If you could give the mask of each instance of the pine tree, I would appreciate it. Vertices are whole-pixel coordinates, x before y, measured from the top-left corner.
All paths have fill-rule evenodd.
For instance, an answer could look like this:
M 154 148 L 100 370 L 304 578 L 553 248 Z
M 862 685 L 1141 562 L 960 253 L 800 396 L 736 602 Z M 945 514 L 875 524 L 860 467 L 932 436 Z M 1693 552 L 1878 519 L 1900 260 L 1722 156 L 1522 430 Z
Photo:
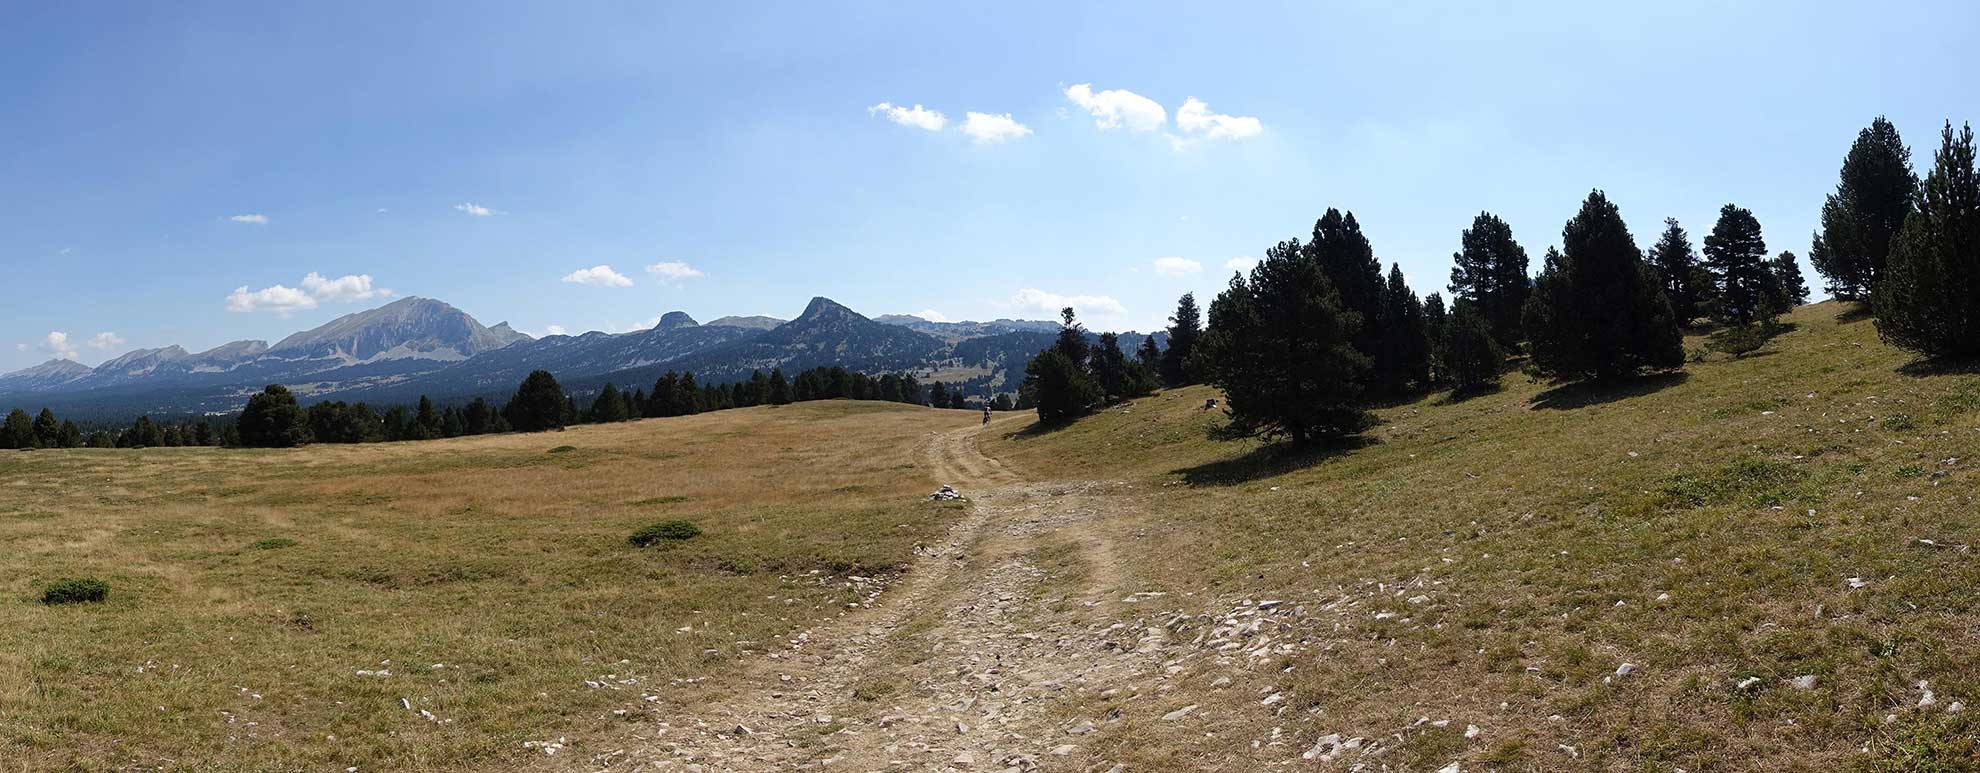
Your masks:
M 133 448 L 141 448 L 162 447 L 166 443 L 163 429 L 147 416 L 139 416 L 134 422 L 129 434 L 130 438 L 127 446 Z M 306 429 L 301 429 L 302 440 L 291 445 L 300 445 L 307 442 Z M 291 447 L 285 446 L 269 445 L 263 447 Z M 253 396 L 249 402 L 252 404 Z
M 1470 302 L 1461 299 L 1443 331 L 1441 349 L 1444 353 L 1445 370 L 1455 395 L 1466 395 L 1497 388 L 1504 355 L 1483 316 L 1475 311 Z
M 1868 300 L 1883 274 L 1893 242 L 1913 208 L 1919 191 L 1909 152 L 1895 127 L 1881 115 L 1858 134 L 1843 162 L 1836 192 L 1828 196 L 1821 211 L 1821 227 L 1809 254 L 1815 270 L 1827 279 L 1829 292 L 1839 299 Z
M 1101 402 L 1103 396 L 1091 377 L 1057 346 L 1041 352 L 1027 364 L 1025 381 L 1028 389 L 1036 396 L 1036 410 L 1040 422 L 1048 425 L 1062 423 L 1082 415 Z
M 16 408 L 9 412 L 3 425 L 0 425 L 0 448 L 13 449 L 30 449 L 35 447 L 36 443 L 33 420 L 25 410 Z
M 747 402 L 742 405 L 749 406 L 761 405 L 769 403 L 769 381 L 767 375 L 760 370 L 754 370 L 749 380 L 747 389 L 745 393 Z
M 1455 300 L 1469 301 L 1483 317 L 1501 345 L 1508 348 L 1516 346 L 1522 337 L 1520 316 L 1532 286 L 1527 252 L 1514 239 L 1509 225 L 1492 213 L 1481 212 L 1461 235 L 1461 250 L 1454 255 L 1449 289 Z
M 565 427 L 564 409 L 566 404 L 563 389 L 550 372 L 537 370 L 527 376 L 502 411 L 503 417 L 516 431 L 533 432 Z
M 1338 210 L 1330 208 L 1314 226 L 1312 241 L 1303 247 L 1303 256 L 1316 263 L 1336 291 L 1341 309 L 1355 313 L 1360 321 L 1352 340 L 1353 347 L 1370 361 L 1372 370 L 1382 368 L 1383 337 L 1386 333 L 1382 318 L 1387 286 L 1371 244 L 1361 231 L 1352 213 L 1343 214 Z M 1371 373 L 1368 382 L 1382 384 L 1392 383 L 1396 380 L 1380 373 Z
M 59 421 L 51 410 L 44 407 L 36 417 L 33 427 L 36 443 L 42 448 L 59 448 L 61 426 Z
M 1448 310 L 1440 293 L 1432 292 L 1423 300 L 1425 336 L 1429 340 L 1431 369 L 1430 382 L 1434 384 L 1449 383 L 1448 363 L 1444 346 L 1450 322 Z
M 1523 316 L 1535 372 L 1556 379 L 1615 379 L 1643 370 L 1677 368 L 1683 363 L 1682 338 L 1669 304 L 1654 273 L 1646 265 L 1617 209 L 1600 190 L 1592 191 L 1576 216 L 1564 226 L 1561 252 L 1550 249 Z
M 1155 335 L 1151 333 L 1143 337 L 1142 342 L 1138 348 L 1136 358 L 1142 366 L 1153 372 L 1160 373 L 1163 366 L 1163 353 L 1155 339 Z
M 623 398 L 616 386 L 608 382 L 594 400 L 589 413 L 589 421 L 596 423 L 615 423 L 629 420 Z
M 1295 446 L 1358 433 L 1371 424 L 1371 417 L 1358 405 L 1369 360 L 1352 346 L 1362 321 L 1359 313 L 1345 307 L 1317 250 L 1304 250 L 1295 239 L 1268 248 L 1264 259 L 1252 269 L 1249 279 L 1234 275 L 1227 289 L 1210 304 L 1209 325 L 1192 358 L 1209 383 L 1223 390 L 1234 431 L 1289 439 Z
M 774 367 L 769 379 L 769 402 L 774 405 L 785 405 L 792 401 L 790 384 L 782 370 Z
M 1718 302 L 1720 321 L 1734 325 L 1746 325 L 1758 318 L 1762 301 L 1767 299 L 1772 276 L 1767 257 L 1767 248 L 1759 223 L 1749 210 L 1727 203 L 1722 208 L 1712 231 L 1704 240 L 1705 264 L 1712 273 Z
M 1810 292 L 1793 252 L 1785 251 L 1768 263 L 1772 279 L 1770 287 L 1773 291 L 1777 309 L 1784 311 L 1790 310 L 1807 302 L 1810 296 Z
M 705 403 L 701 389 L 697 386 L 693 372 L 682 373 L 679 383 L 679 394 L 677 399 L 684 415 L 693 415 L 702 412 Z
M 281 385 L 269 385 L 262 392 L 252 396 L 237 420 L 242 445 L 252 447 L 296 447 L 310 442 L 311 438 L 304 414 L 290 390 Z
M 1105 399 L 1105 394 L 1086 368 L 1092 352 L 1085 339 L 1085 330 L 1077 320 L 1074 309 L 1068 306 L 1061 311 L 1062 326 L 1053 347 L 1039 354 L 1027 363 L 1025 385 L 1035 398 L 1039 421 L 1048 424 L 1062 423 L 1090 411 Z
M 1056 337 L 1054 347 L 1076 367 L 1084 369 L 1090 355 L 1090 347 L 1086 340 L 1086 329 L 1077 321 L 1074 308 L 1066 307 L 1061 310 L 1062 327 Z
M 73 421 L 63 420 L 58 433 L 58 443 L 60 448 L 79 448 L 83 446 L 85 441 L 84 437 L 78 426 Z M 203 428 L 206 427 L 206 422 L 202 421 L 199 426 Z M 209 445 L 203 442 L 199 445 Z
M 444 436 L 444 420 L 435 409 L 434 403 L 426 396 L 422 395 L 418 401 L 415 420 L 419 428 L 419 433 L 422 439 L 440 438 Z
M 1906 220 L 1892 246 L 1873 300 L 1879 334 L 1889 343 L 1927 356 L 1966 359 L 1980 356 L 1980 173 L 1976 173 L 1972 129 L 1966 125 L 1956 135 L 1948 121 L 1942 131 L 1942 143 L 1919 196 L 1919 207 Z
M 648 404 L 644 413 L 649 416 L 660 417 L 670 417 L 682 415 L 683 411 L 680 404 L 679 393 L 679 377 L 675 372 L 669 371 L 656 380 L 654 387 L 648 398 Z
M 560 413 L 561 422 L 566 426 L 582 423 L 582 415 L 577 406 L 574 395 L 568 393 L 564 399 L 564 403 Z
M 1378 394 L 1401 395 L 1427 386 L 1430 378 L 1430 346 L 1426 330 L 1425 314 L 1421 301 L 1408 286 L 1398 264 L 1393 264 L 1386 284 L 1379 321 L 1385 329 L 1371 375 L 1372 387 Z
M 999 412 L 1010 411 L 1014 409 L 1014 403 L 1008 393 L 997 393 L 990 402 L 992 410 Z
M 194 442 L 200 446 L 211 446 L 215 445 L 217 438 L 211 427 L 211 422 L 202 419 L 195 427 Z M 71 423 L 65 422 L 65 432 L 73 427 Z
M 490 405 L 485 399 L 477 397 L 466 408 L 463 413 L 464 427 L 465 434 L 474 435 L 487 434 L 493 431 L 495 413 Z
M 939 407 L 947 407 L 949 401 L 948 390 L 945 384 L 940 381 L 934 381 L 929 388 L 929 401 L 932 406 Z
M 1707 313 L 1703 306 L 1706 289 L 1699 280 L 1710 277 L 1703 269 L 1689 240 L 1688 234 L 1675 218 L 1666 218 L 1664 231 L 1648 255 L 1648 262 L 1658 276 L 1661 285 L 1681 326 Z
M 1104 333 L 1099 336 L 1099 343 L 1094 347 L 1089 369 L 1107 402 L 1113 402 L 1143 396 L 1152 392 L 1155 386 L 1153 376 L 1140 362 L 1129 360 L 1119 346 L 1118 336 L 1112 333 Z
M 1192 293 L 1185 293 L 1178 301 L 1176 310 L 1170 317 L 1168 348 L 1159 355 L 1160 375 L 1164 383 L 1172 387 L 1196 383 L 1187 369 L 1187 361 L 1202 333 L 1201 313 Z M 1152 333 L 1144 343 L 1144 360 L 1148 359 L 1155 350 Z

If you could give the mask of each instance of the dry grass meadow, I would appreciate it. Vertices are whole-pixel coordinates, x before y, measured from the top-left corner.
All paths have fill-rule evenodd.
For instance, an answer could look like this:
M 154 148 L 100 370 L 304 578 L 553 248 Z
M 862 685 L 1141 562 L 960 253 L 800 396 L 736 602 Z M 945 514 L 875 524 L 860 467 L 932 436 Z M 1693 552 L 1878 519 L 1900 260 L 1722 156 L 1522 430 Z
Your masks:
M 930 432 L 971 425 L 973 414 L 876 403 L 831 402 L 573 429 L 567 432 L 364 446 L 320 446 L 291 451 L 188 449 L 43 451 L 0 455 L 0 769 L 395 770 L 507 769 L 548 760 L 520 741 L 609 735 L 612 724 L 647 720 L 650 694 L 672 701 L 719 686 L 732 661 L 868 598 L 848 577 L 887 573 L 903 564 L 918 541 L 940 532 L 961 505 L 924 502 L 931 481 L 922 453 Z M 80 574 L 103 578 L 113 587 L 107 603 L 48 608 L 37 602 L 41 585 Z M 694 520 L 705 534 L 673 547 L 635 548 L 625 538 L 638 527 L 668 517 Z
M 1216 673 L 1179 660 L 1167 686 L 1191 697 L 1157 698 L 1153 714 L 1201 698 L 1189 730 L 1136 716 L 1128 696 L 1092 697 L 1066 716 L 1093 717 L 1126 707 L 1128 721 L 1102 725 L 1094 753 L 1141 770 L 1296 764 L 1316 736 L 1366 737 L 1387 747 L 1385 770 L 1435 770 L 1459 760 L 1463 770 L 1980 770 L 1980 726 L 1963 707 L 1980 700 L 1980 556 L 1967 548 L 1980 538 L 1980 375 L 1931 372 L 1878 341 L 1872 322 L 1828 302 L 1795 311 L 1796 329 L 1741 360 L 1715 355 L 1674 375 L 1604 392 L 1553 389 L 1510 373 L 1503 391 L 1452 404 L 1443 394 L 1379 411 L 1383 423 L 1359 446 L 1289 459 L 1245 441 L 1211 440 L 1216 415 L 1200 411 L 1206 388 L 1154 395 L 1055 432 L 1014 434 L 982 444 L 987 453 L 1036 478 L 1122 480 L 1145 492 L 1132 515 L 1097 523 L 1140 588 L 1169 595 L 1142 603 L 1144 620 L 1175 614 L 1184 641 L 1199 620 L 1266 599 L 1286 602 L 1267 634 L 1298 649 L 1218 690 L 1204 690 Z M 1813 675 L 1814 689 L 1796 689 L 1790 678 Z

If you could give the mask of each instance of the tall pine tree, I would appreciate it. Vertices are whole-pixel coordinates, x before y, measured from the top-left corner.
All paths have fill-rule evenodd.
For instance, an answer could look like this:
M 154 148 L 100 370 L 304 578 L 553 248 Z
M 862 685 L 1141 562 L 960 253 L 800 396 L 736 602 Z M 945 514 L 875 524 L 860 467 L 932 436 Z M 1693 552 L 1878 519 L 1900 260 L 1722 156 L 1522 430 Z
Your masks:
M 1664 230 L 1648 254 L 1648 262 L 1659 277 L 1660 284 L 1680 325 L 1688 324 L 1692 320 L 1708 313 L 1704 305 L 1708 292 L 1709 273 L 1704 270 L 1689 240 L 1688 233 L 1675 218 L 1666 218 Z
M 1749 210 L 1727 203 L 1722 208 L 1712 231 L 1704 240 L 1705 262 L 1713 277 L 1720 321 L 1736 325 L 1750 324 L 1760 316 L 1760 307 L 1768 298 L 1772 275 L 1760 224 Z
M 1369 426 L 1372 420 L 1359 404 L 1369 360 L 1352 343 L 1362 323 L 1360 314 L 1345 307 L 1316 251 L 1304 250 L 1296 239 L 1268 248 L 1264 259 L 1252 269 L 1249 279 L 1237 275 L 1210 306 L 1209 323 L 1195 360 L 1202 365 L 1206 379 L 1224 392 L 1233 430 L 1264 436 L 1285 438 L 1298 445 L 1355 434 Z
M 1378 394 L 1399 395 L 1428 386 L 1430 375 L 1430 348 L 1422 302 L 1407 284 L 1398 264 L 1393 264 L 1385 285 L 1382 304 L 1377 321 L 1384 329 L 1371 373 L 1372 387 Z
M 1891 344 L 1932 357 L 1980 358 L 1980 174 L 1976 173 L 1973 133 L 1969 125 L 1956 134 L 1948 121 L 1942 131 L 1942 143 L 1921 192 L 1918 208 L 1906 220 L 1889 253 L 1885 270 L 1877 285 L 1873 303 L 1880 335 Z
M 1469 301 L 1483 318 L 1501 347 L 1516 347 L 1522 336 L 1520 319 L 1526 299 L 1532 290 L 1528 254 L 1514 239 L 1509 224 L 1490 212 L 1481 212 L 1461 235 L 1461 250 L 1454 255 L 1449 288 L 1455 299 Z
M 1382 370 L 1385 364 L 1383 339 L 1386 331 L 1382 321 L 1387 286 L 1372 247 L 1352 213 L 1344 214 L 1330 207 L 1313 228 L 1313 240 L 1304 246 L 1302 254 L 1319 267 L 1335 290 L 1342 309 L 1354 312 L 1360 321 L 1351 344 L 1372 363 L 1369 383 L 1387 385 L 1398 381 Z
M 1778 309 L 1784 312 L 1806 303 L 1810 296 L 1810 292 L 1793 252 L 1785 250 L 1768 263 L 1773 279 L 1773 288 Z
M 1168 348 L 1160 357 L 1160 373 L 1163 382 L 1172 387 L 1195 383 L 1187 368 L 1188 358 L 1202 333 L 1201 313 L 1192 293 L 1185 293 L 1179 300 L 1175 311 L 1170 317 Z
M 1836 192 L 1828 196 L 1821 211 L 1821 228 L 1809 252 L 1812 265 L 1827 279 L 1829 292 L 1839 299 L 1856 300 L 1868 299 L 1881 278 L 1892 244 L 1913 206 L 1919 188 L 1908 150 L 1895 127 L 1881 115 L 1859 133 L 1844 160 Z
M 1618 210 L 1599 189 L 1587 196 L 1579 212 L 1563 228 L 1561 251 L 1550 250 L 1523 316 L 1532 354 L 1531 365 L 1541 375 L 1564 380 L 1610 380 L 1646 369 L 1678 368 L 1683 362 L 1682 336 L 1656 276 L 1646 264 Z

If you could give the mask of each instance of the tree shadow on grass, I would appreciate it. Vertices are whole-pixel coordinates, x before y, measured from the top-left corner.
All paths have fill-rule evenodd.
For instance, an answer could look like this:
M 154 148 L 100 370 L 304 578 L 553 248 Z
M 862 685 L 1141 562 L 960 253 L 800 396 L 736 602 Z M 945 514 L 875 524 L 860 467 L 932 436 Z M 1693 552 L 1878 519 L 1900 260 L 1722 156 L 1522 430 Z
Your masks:
M 1173 470 L 1188 486 L 1228 486 L 1273 477 L 1308 468 L 1378 442 L 1363 436 L 1355 436 L 1306 448 L 1295 448 L 1286 444 L 1273 444 L 1260 447 L 1240 456 Z
M 1450 390 L 1441 398 L 1434 402 L 1438 405 L 1456 405 L 1477 398 L 1498 393 L 1504 391 L 1501 383 L 1495 382 L 1486 386 L 1462 390 L 1454 389 Z
M 1869 303 L 1852 303 L 1834 317 L 1839 324 L 1849 324 L 1871 319 L 1874 315 Z
M 1610 382 L 1579 382 L 1562 385 L 1540 393 L 1531 399 L 1531 408 L 1536 409 L 1570 410 L 1609 403 L 1650 394 L 1684 383 L 1690 377 L 1683 371 L 1669 371 L 1627 380 Z
M 1967 375 L 1980 374 L 1980 359 L 1962 359 L 1946 357 L 1922 357 L 1900 366 L 1897 370 L 1900 374 L 1917 378 L 1950 375 Z

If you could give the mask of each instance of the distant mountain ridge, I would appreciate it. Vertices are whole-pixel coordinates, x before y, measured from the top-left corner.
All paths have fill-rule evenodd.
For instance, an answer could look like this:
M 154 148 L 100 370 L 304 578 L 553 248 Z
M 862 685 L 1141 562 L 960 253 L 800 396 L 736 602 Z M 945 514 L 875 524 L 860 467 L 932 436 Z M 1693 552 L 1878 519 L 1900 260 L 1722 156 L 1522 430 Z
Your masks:
M 249 394 L 272 382 L 286 384 L 306 402 L 325 399 L 393 404 L 411 402 L 423 394 L 448 403 L 478 397 L 503 399 L 530 370 L 548 370 L 573 392 L 588 393 L 609 382 L 632 388 L 648 387 L 664 372 L 693 372 L 703 384 L 746 379 L 752 371 L 781 368 L 788 372 L 832 364 L 866 372 L 962 373 L 949 378 L 983 392 L 1012 390 L 1027 358 L 1048 343 L 1060 326 L 1051 322 L 1000 319 L 987 322 L 935 322 L 902 314 L 870 319 L 823 296 L 812 299 L 801 314 L 787 321 L 765 316 L 726 316 L 702 325 L 683 311 L 666 312 L 651 329 L 615 334 L 600 332 L 532 338 L 502 323 L 487 328 L 464 312 L 437 300 L 411 297 L 348 315 L 269 344 L 256 340 L 236 341 L 194 354 L 179 346 L 133 350 L 93 368 L 57 359 L 0 376 L 0 406 L 52 406 L 65 415 L 114 418 L 138 414 L 215 413 L 236 411 Z M 1121 335 L 1124 350 L 1140 344 L 1141 335 Z

